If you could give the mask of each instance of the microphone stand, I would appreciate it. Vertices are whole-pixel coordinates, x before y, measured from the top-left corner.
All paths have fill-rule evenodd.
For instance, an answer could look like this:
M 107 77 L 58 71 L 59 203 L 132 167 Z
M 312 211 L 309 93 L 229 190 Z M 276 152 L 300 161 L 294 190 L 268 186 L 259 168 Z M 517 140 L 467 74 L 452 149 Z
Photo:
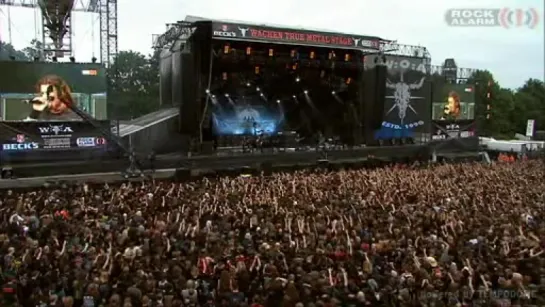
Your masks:
M 128 156 L 129 160 L 129 166 L 123 174 L 124 178 L 130 178 L 143 177 L 144 175 L 142 171 L 142 163 L 138 159 L 134 150 L 131 145 L 128 149 L 120 139 L 120 138 L 112 133 L 110 129 L 106 129 L 97 123 L 95 119 L 75 106 L 68 107 L 81 118 L 85 122 L 91 124 L 94 128 L 98 130 L 107 141 L 116 145 L 124 154 Z

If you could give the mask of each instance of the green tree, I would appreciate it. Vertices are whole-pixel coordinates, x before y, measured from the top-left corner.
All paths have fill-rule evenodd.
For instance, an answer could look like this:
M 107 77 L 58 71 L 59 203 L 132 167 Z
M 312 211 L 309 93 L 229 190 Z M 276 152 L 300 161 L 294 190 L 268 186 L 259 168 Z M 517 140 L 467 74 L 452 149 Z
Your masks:
M 114 62 L 108 69 L 109 83 L 109 90 L 108 97 L 110 114 L 111 118 L 120 119 L 126 119 L 135 118 L 154 111 L 158 109 L 159 105 L 159 80 L 158 76 L 159 70 L 157 56 L 146 56 L 138 52 L 132 51 L 120 51 Z
M 19 61 L 28 61 L 29 59 L 24 52 L 17 50 L 9 43 L 4 42 L 0 40 L 0 60 L 9 60 L 11 59 Z
M 514 115 L 513 121 L 516 123 L 517 131 L 520 133 L 524 133 L 526 128 L 527 119 L 532 119 L 536 121 L 536 128 L 541 130 L 545 129 L 545 84 L 543 81 L 534 79 L 528 79 L 522 87 L 518 89 L 515 95 L 515 106 L 516 110 L 513 115 Z
M 30 61 L 36 58 L 40 59 L 42 61 L 51 61 L 53 57 L 53 53 L 51 52 L 45 52 L 43 51 L 44 47 L 42 42 L 38 40 L 34 39 L 30 42 L 30 46 L 26 47 L 22 51 Z

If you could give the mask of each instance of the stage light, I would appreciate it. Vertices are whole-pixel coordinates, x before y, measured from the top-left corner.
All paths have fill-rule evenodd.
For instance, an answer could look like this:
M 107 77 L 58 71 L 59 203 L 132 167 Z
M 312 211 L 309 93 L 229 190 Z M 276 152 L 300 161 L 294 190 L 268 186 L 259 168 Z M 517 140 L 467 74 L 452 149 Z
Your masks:
M 271 48 L 270 48 L 268 53 L 271 58 L 274 54 L 274 50 Z
M 259 92 L 260 92 L 260 88 L 258 87 L 256 87 L 256 91 Z
M 246 50 L 246 55 L 251 55 L 251 47 L 247 47 Z
M 296 82 L 300 82 L 300 78 L 298 76 L 295 80 Z
M 259 74 L 260 73 L 260 69 L 259 66 L 255 66 L 255 74 Z
M 208 89 L 205 90 L 206 94 L 210 94 L 210 90 Z
M 292 95 L 292 98 L 296 98 L 296 95 Z
M 216 96 L 214 95 L 211 96 L 212 98 L 216 98 Z
M 229 96 L 230 95 L 226 93 L 224 96 L 228 98 Z
M 246 82 L 246 86 L 249 87 L 252 85 L 248 82 L 247 84 Z
M 308 90 L 304 90 L 304 94 L 308 94 Z
M 345 60 L 346 62 L 350 61 L 351 57 L 350 54 L 346 54 L 345 56 Z
M 262 93 L 259 95 L 262 97 L 265 95 Z
M 229 75 L 225 72 L 222 73 L 222 78 L 223 80 L 227 80 L 228 76 Z
M 314 59 L 315 57 L 315 53 L 316 52 L 312 51 L 310 53 L 310 59 Z
M 334 91 L 331 92 L 332 95 L 336 95 L 336 92 Z
M 228 54 L 230 50 L 230 47 L 227 43 L 225 46 L 224 44 L 224 48 L 223 50 L 225 54 Z
M 279 100 L 275 101 L 279 104 L 281 101 Z
M 350 77 L 346 79 L 346 83 L 347 85 L 351 83 L 352 79 Z

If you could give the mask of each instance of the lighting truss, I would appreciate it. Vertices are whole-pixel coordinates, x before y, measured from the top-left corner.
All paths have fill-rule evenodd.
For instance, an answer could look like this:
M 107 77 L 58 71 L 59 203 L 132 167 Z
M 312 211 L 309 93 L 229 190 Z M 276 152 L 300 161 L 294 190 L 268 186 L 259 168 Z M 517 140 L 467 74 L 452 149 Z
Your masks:
M 155 36 L 153 40 L 153 48 L 158 49 L 168 48 L 173 45 L 177 41 L 185 41 L 189 39 L 195 31 L 197 27 L 197 24 L 192 22 L 181 21 L 174 24 L 167 24 L 168 30 L 164 34 Z

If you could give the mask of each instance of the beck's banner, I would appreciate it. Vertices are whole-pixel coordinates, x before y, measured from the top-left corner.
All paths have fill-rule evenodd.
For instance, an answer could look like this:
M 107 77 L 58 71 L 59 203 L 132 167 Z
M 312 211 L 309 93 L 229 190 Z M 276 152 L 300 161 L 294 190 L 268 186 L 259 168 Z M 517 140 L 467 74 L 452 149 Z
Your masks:
M 387 67 L 386 92 L 384 107 L 384 114 L 381 128 L 375 132 L 375 139 L 379 140 L 384 139 L 414 138 L 416 133 L 425 133 L 431 119 L 430 112 L 430 99 L 431 91 L 427 76 L 428 59 L 424 58 L 397 56 L 388 56 L 385 63 Z M 377 56 L 366 56 L 364 64 L 365 69 L 369 69 L 374 68 Z
M 438 121 L 433 121 L 432 136 L 432 140 L 437 141 L 456 139 L 470 138 L 476 136 L 475 129 L 475 120 L 440 120 Z
M 108 148 L 108 142 L 102 135 L 102 133 L 91 124 L 83 121 L 59 122 L 23 122 L 17 121 L 7 122 L 0 122 L 0 154 L 3 159 L 16 160 L 39 160 L 43 158 L 47 160 L 63 152 L 90 151 L 88 150 L 106 151 Z M 101 125 L 103 129 L 110 129 L 110 125 L 109 121 L 96 122 Z
M 213 38 L 231 40 L 229 39 L 239 40 L 300 45 L 320 46 L 327 47 L 353 49 L 373 49 L 378 50 L 380 47 L 381 38 L 377 37 L 313 31 L 298 29 L 291 29 L 231 23 L 214 22 L 212 25 Z

